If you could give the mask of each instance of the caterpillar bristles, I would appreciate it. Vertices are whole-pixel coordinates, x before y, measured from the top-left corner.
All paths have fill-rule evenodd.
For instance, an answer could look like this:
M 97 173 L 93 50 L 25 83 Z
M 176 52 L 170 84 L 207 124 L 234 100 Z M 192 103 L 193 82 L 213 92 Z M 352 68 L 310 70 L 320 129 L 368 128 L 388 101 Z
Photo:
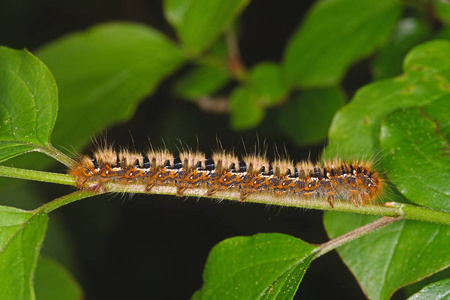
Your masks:
M 316 164 L 306 161 L 295 164 L 290 160 L 279 158 L 270 163 L 266 156 L 254 154 L 246 156 L 241 160 L 230 152 L 222 151 L 214 152 L 211 158 L 206 158 L 203 153 L 190 151 L 182 151 L 177 158 L 165 149 L 161 150 L 150 150 L 143 154 L 133 152 L 123 149 L 117 152 L 110 147 L 103 147 L 95 151 L 92 159 L 84 155 L 80 156 L 68 173 L 73 176 L 77 188 L 84 189 L 95 187 L 103 190 L 108 183 L 127 185 L 143 186 L 146 193 L 152 193 L 152 188 L 164 186 L 175 188 L 177 196 L 182 197 L 188 190 L 202 188 L 205 192 L 204 197 L 212 197 L 220 191 L 231 190 L 239 193 L 239 201 L 243 202 L 251 195 L 259 193 L 271 193 L 276 197 L 287 195 L 294 195 L 301 199 L 312 198 L 328 202 L 332 208 L 336 200 L 352 202 L 355 206 L 370 204 L 381 195 L 384 182 L 380 175 L 376 172 L 371 163 L 362 161 L 345 161 L 337 159 Z

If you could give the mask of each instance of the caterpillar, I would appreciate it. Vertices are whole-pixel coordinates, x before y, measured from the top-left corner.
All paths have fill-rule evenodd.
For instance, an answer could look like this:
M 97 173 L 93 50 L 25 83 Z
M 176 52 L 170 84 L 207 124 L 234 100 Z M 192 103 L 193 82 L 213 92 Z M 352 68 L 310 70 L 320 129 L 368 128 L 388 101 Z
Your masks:
M 356 206 L 372 202 L 380 195 L 383 188 L 383 179 L 374 169 L 371 163 L 360 161 L 343 161 L 338 159 L 322 163 L 314 164 L 308 161 L 295 164 L 289 159 L 276 159 L 271 162 L 263 155 L 247 155 L 240 159 L 233 154 L 224 151 L 216 152 L 208 159 L 201 152 L 185 151 L 180 152 L 178 157 L 174 157 L 168 150 L 150 150 L 144 154 L 132 152 L 127 150 L 115 151 L 110 147 L 103 147 L 94 152 L 93 157 L 82 155 L 77 159 L 75 164 L 67 172 L 74 177 L 75 184 L 78 189 L 96 188 L 103 187 L 108 183 L 114 183 L 126 185 L 145 185 L 145 192 L 150 193 L 157 186 L 170 186 L 176 188 L 176 196 L 181 197 L 187 190 L 201 187 L 206 189 L 205 197 L 210 197 L 220 191 L 231 189 L 239 192 L 239 201 L 243 202 L 251 195 L 257 193 L 272 193 L 275 197 L 290 194 L 297 195 L 301 198 L 307 198 L 326 199 L 332 208 L 335 199 L 350 201 Z

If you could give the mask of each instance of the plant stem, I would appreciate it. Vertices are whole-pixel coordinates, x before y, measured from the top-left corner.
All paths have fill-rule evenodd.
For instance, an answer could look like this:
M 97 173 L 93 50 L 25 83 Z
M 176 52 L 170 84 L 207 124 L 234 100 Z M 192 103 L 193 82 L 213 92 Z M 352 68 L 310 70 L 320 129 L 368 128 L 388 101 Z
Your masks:
M 242 61 L 239 48 L 238 40 L 236 36 L 235 32 L 233 28 L 229 28 L 225 33 L 225 39 L 227 47 L 228 57 L 228 66 L 230 71 L 234 78 L 235 78 L 239 81 L 246 81 L 247 72 L 243 62 Z
M 74 185 L 74 179 L 70 176 L 66 174 L 53 173 L 49 172 L 22 169 L 4 166 L 0 166 L 0 177 L 5 177 L 23 179 L 38 181 L 43 182 L 58 183 L 56 184 Z
M 382 217 L 370 223 L 347 233 L 320 245 L 319 249 L 315 255 L 315 258 L 319 257 L 337 248 L 358 238 L 368 234 L 372 232 L 382 228 L 390 224 L 402 219 L 401 217 Z
M 96 195 L 101 194 L 101 192 L 89 190 L 80 190 L 75 192 L 74 192 L 65 196 L 55 199 L 47 203 L 35 210 L 34 211 L 34 212 L 39 213 L 49 213 L 54 210 L 60 207 L 76 201 Z
M 74 165 L 75 161 L 71 158 L 66 155 L 52 146 L 48 147 L 38 147 L 37 151 L 45 154 L 55 159 L 63 164 L 68 167 L 70 167 Z
M 335 201 L 333 209 L 324 199 L 304 198 L 295 194 L 288 194 L 276 196 L 270 193 L 256 193 L 251 195 L 244 201 L 255 203 L 313 209 L 353 213 L 384 216 L 391 217 L 399 217 L 409 220 L 415 220 L 436 223 L 450 226 L 450 212 L 438 210 L 417 206 L 394 202 L 366 204 L 365 206 L 356 206 L 348 201 Z M 39 171 L 27 170 L 3 166 L 0 166 L 0 177 L 8 177 L 33 180 L 60 184 L 71 185 L 75 184 L 74 179 L 68 175 Z M 240 198 L 239 191 L 233 190 L 226 190 L 220 191 L 210 197 L 205 196 L 208 189 L 207 187 L 187 189 L 182 196 L 191 196 L 197 198 L 211 198 L 225 200 L 236 201 Z M 118 183 L 106 183 L 103 187 L 107 192 L 116 193 L 139 193 L 148 194 L 145 184 L 130 184 L 126 185 Z M 176 186 L 156 186 L 152 189 L 151 194 L 176 195 Z M 87 189 L 95 188 L 95 184 Z M 88 194 L 90 198 L 93 194 Z
M 384 205 L 396 208 L 399 212 L 401 216 L 407 216 L 411 220 L 423 220 L 424 218 L 429 219 L 433 219 L 437 223 L 445 224 L 450 225 L 450 213 L 445 211 L 431 209 L 424 207 L 410 205 L 402 203 L 389 202 Z

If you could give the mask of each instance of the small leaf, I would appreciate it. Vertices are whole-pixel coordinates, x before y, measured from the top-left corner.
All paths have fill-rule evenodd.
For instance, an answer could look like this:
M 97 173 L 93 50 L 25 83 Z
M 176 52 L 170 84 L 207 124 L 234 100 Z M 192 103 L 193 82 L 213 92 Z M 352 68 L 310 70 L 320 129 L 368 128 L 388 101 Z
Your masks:
M 47 226 L 48 218 L 46 214 L 39 214 L 10 207 L 0 206 L 0 287 L 0 299 L 34 299 L 33 281 L 32 277 L 37 262 L 39 251 L 41 247 Z
M 160 82 L 174 71 L 184 62 L 185 58 L 177 47 L 163 35 L 150 27 L 133 23 L 109 23 L 93 27 L 83 32 L 71 34 L 47 45 L 38 51 L 38 55 L 51 69 L 56 79 L 60 92 L 60 108 L 58 122 L 52 137 L 54 143 L 69 148 L 79 149 L 91 140 L 89 139 L 110 124 L 126 120 L 132 116 L 140 100 L 154 92 Z
M 426 115 L 421 108 L 413 108 L 397 111 L 388 116 L 384 121 L 381 132 L 381 145 L 385 153 L 383 157 L 383 165 L 390 180 L 404 196 L 414 203 L 436 209 L 450 210 L 450 146 L 447 139 L 439 130 L 440 124 L 435 121 L 432 115 Z M 429 105 L 440 109 L 447 118 L 443 126 L 448 128 L 450 124 L 450 94 L 447 98 L 436 101 Z
M 212 249 L 204 270 L 204 284 L 201 290 L 196 292 L 192 299 L 292 299 L 316 251 L 315 247 L 291 236 L 280 234 L 258 234 L 251 237 L 239 237 L 231 238 L 221 242 Z
M 39 259 L 34 278 L 34 283 L 37 299 L 56 300 L 62 299 L 69 300 L 79 300 L 83 299 L 83 293 L 79 285 L 67 270 L 60 264 L 50 258 L 41 256 Z
M 378 81 L 359 89 L 351 102 L 338 111 L 332 122 L 329 133 L 329 142 L 326 153 L 327 158 L 331 158 L 345 154 L 352 157 L 356 156 L 366 158 L 380 152 L 379 143 L 379 136 L 382 120 L 390 113 L 398 109 L 416 106 L 422 106 L 450 95 L 450 54 L 450 41 L 431 41 L 415 47 L 407 56 L 404 62 L 405 73 L 399 78 Z
M 426 300 L 430 299 L 437 300 L 441 300 L 449 299 L 450 295 L 450 279 L 446 279 L 431 284 L 423 288 L 422 290 L 408 298 L 408 300 Z
M 418 19 L 408 18 L 400 21 L 397 25 L 396 30 L 388 45 L 382 49 L 376 58 L 373 64 L 373 73 L 376 79 L 382 79 L 399 75 L 402 71 L 402 62 L 407 53 L 412 47 L 429 38 L 431 33 L 425 21 Z
M 252 68 L 249 72 L 249 78 L 248 83 L 249 87 L 261 100 L 266 106 L 272 106 L 280 102 L 287 95 L 288 91 L 288 87 L 284 80 L 281 68 L 278 64 L 270 62 L 264 62 L 258 64 Z
M 41 61 L 25 50 L 15 50 L 0 46 L 0 162 L 27 152 L 36 150 L 41 146 L 50 146 L 50 138 L 57 115 L 58 105 L 58 93 L 55 81 L 49 70 Z
M 337 110 L 344 105 L 345 102 L 343 93 L 335 87 L 316 90 L 310 90 L 304 91 L 300 94 L 292 99 L 278 111 L 277 120 L 278 125 L 283 132 L 294 142 L 301 146 L 318 143 L 326 139 L 328 134 L 328 130 L 332 119 Z
M 212 66 L 202 66 L 194 69 L 186 75 L 180 80 L 176 82 L 174 89 L 175 93 L 187 99 L 195 101 L 200 99 L 206 96 L 209 96 L 213 94 L 219 89 L 229 82 L 230 76 L 228 72 L 223 68 Z
M 258 97 L 248 89 L 243 87 L 238 87 L 233 90 L 231 97 L 231 124 L 234 129 L 237 130 L 249 129 L 255 127 L 260 123 L 264 116 L 265 112 L 260 102 Z
M 337 85 L 341 80 L 347 68 L 356 61 L 368 55 L 381 46 L 387 39 L 393 30 L 401 12 L 401 3 L 396 1 L 382 0 L 361 1 L 357 0 L 337 0 L 333 1 L 318 1 L 309 12 L 304 22 L 294 34 L 286 49 L 284 57 L 284 68 L 288 81 L 293 85 L 304 87 L 321 87 Z
M 441 225 L 412 221 L 399 221 L 386 227 L 338 248 L 339 254 L 355 276 L 367 297 L 371 299 L 388 299 L 395 291 L 403 286 L 420 280 L 449 266 L 450 266 L 450 239 L 450 227 Z M 351 214 L 327 212 L 324 217 L 324 225 L 330 238 L 334 238 L 373 221 L 375 217 Z
M 166 17 L 175 29 L 180 40 L 191 55 L 197 55 L 211 45 L 231 22 L 236 15 L 248 4 L 248 0 L 231 0 L 227 1 L 215 0 L 191 0 L 187 1 L 171 0 L 166 0 L 164 3 L 164 10 Z

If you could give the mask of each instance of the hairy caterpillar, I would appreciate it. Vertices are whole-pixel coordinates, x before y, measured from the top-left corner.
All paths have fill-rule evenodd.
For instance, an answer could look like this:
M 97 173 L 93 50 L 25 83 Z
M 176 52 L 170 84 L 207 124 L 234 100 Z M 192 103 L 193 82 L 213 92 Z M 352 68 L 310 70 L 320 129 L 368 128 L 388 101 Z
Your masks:
M 181 196 L 189 189 L 201 187 L 208 189 L 204 196 L 209 197 L 222 190 L 231 189 L 239 191 L 239 201 L 244 201 L 250 195 L 256 193 L 272 193 L 276 196 L 294 194 L 304 198 L 326 199 L 332 208 L 335 199 L 350 201 L 356 206 L 371 202 L 379 196 L 383 188 L 383 180 L 373 168 L 371 163 L 359 161 L 342 161 L 338 159 L 320 164 L 313 164 L 309 162 L 301 162 L 294 165 L 292 161 L 279 159 L 269 162 L 265 156 L 253 155 L 246 156 L 241 159 L 234 155 L 223 151 L 214 153 L 211 158 L 205 158 L 204 153 L 187 151 L 179 153 L 179 157 L 174 157 L 168 150 L 149 151 L 143 155 L 126 150 L 116 151 L 109 147 L 104 147 L 94 152 L 93 158 L 83 155 L 79 157 L 75 165 L 71 167 L 68 173 L 74 177 L 78 189 L 103 187 L 107 183 L 114 183 L 126 185 L 144 185 L 146 192 L 151 193 L 153 188 L 157 186 L 171 186 L 176 188 L 176 195 Z

